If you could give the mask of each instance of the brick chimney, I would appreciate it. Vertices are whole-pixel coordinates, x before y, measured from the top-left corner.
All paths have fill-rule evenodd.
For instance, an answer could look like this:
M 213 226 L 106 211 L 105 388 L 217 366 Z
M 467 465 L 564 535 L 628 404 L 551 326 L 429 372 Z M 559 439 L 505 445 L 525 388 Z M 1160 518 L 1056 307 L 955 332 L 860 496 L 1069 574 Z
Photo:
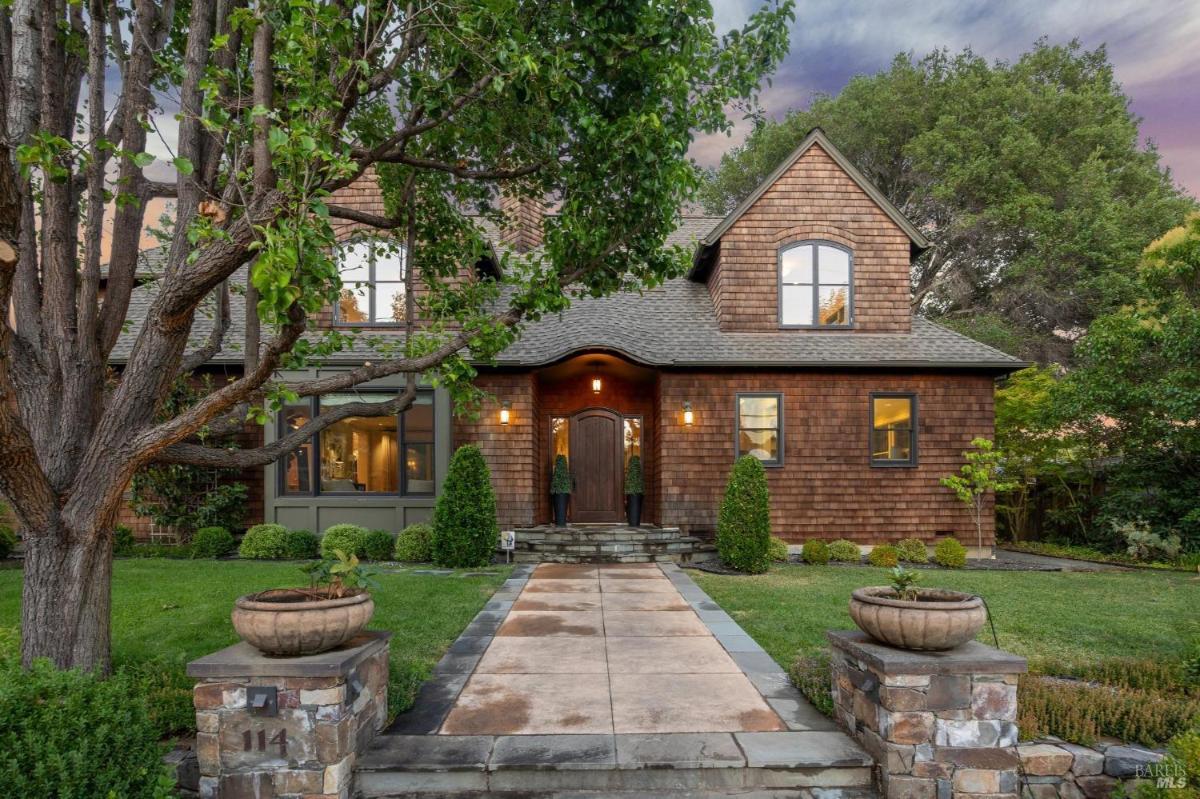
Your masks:
M 536 248 L 542 244 L 543 236 L 543 220 L 545 213 L 545 203 L 538 199 L 501 194 L 500 209 L 506 217 L 500 235 L 501 242 L 518 252 L 523 253 Z

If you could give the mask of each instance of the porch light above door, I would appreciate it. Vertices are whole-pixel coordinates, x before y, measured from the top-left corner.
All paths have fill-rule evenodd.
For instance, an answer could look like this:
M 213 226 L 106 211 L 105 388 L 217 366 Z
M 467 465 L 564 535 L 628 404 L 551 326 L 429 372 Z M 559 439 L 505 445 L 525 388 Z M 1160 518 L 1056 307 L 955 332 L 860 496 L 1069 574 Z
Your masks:
M 511 404 L 508 400 L 501 403 L 500 414 L 500 425 L 508 425 L 510 421 Z
M 685 426 L 692 426 L 694 422 L 694 416 L 691 403 L 689 402 L 683 402 L 683 419 Z
M 591 384 L 593 393 L 597 394 L 601 393 L 602 383 L 601 379 L 598 375 L 592 378 Z

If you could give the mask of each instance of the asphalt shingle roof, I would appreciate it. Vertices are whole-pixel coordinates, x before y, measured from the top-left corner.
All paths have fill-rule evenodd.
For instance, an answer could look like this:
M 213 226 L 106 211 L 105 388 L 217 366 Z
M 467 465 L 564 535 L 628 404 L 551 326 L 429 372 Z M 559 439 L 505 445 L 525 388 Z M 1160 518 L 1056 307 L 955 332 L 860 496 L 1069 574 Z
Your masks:
M 707 286 L 681 277 L 642 293 L 624 292 L 601 298 L 576 299 L 568 310 L 527 325 L 520 339 L 498 356 L 499 364 L 537 366 L 548 364 L 582 351 L 608 350 L 651 366 L 732 366 L 965 368 L 1008 371 L 1023 367 L 1023 361 L 920 317 L 914 317 L 911 333 L 875 333 L 789 330 L 755 333 L 721 331 Z M 121 336 L 112 354 L 113 361 L 126 361 L 156 290 L 154 280 L 135 289 L 131 298 L 128 331 Z M 212 360 L 216 363 L 241 362 L 239 345 L 244 337 L 245 308 L 241 296 L 231 297 L 231 322 L 224 351 Z M 711 231 L 721 218 L 688 216 L 669 239 L 668 244 L 693 245 Z M 356 344 L 329 360 L 349 362 L 378 357 L 378 351 L 366 341 L 400 334 L 371 330 L 360 335 Z M 212 313 L 198 313 L 188 347 L 193 349 L 205 343 L 213 324 Z M 245 267 L 233 275 L 231 282 L 245 285 Z M 147 251 L 145 261 L 157 264 L 154 251 Z

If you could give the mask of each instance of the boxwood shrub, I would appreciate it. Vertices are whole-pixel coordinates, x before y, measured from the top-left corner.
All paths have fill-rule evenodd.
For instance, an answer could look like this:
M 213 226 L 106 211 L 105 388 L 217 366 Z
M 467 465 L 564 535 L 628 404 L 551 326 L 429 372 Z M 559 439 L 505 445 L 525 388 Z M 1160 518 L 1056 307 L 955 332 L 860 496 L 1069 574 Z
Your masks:
M 319 538 L 313 533 L 307 530 L 287 530 L 284 539 L 284 557 L 288 559 L 300 560 L 315 559 L 319 554 Z
M 760 461 L 752 455 L 744 455 L 735 462 L 718 515 L 716 543 L 721 560 L 730 567 L 748 573 L 764 573 L 769 567 L 770 526 L 769 511 L 769 493 L 765 472 Z
M 868 553 L 867 558 L 869 563 L 874 566 L 888 568 L 893 568 L 899 563 L 899 553 L 895 546 L 888 544 L 884 544 L 875 547 Z
M 239 548 L 239 557 L 253 559 L 277 559 L 287 557 L 287 539 L 288 531 L 283 525 L 267 523 L 253 526 L 248 530 L 243 538 Z
M 12 528 L 5 524 L 0 524 L 0 560 L 9 557 L 16 545 L 17 540 L 14 532 Z
M 927 563 L 929 559 L 927 549 L 923 541 L 916 538 L 907 538 L 899 541 L 895 544 L 900 561 L 912 563 Z
M 390 531 L 383 530 L 371 530 L 366 534 L 363 544 L 366 559 L 374 561 L 385 561 L 392 559 L 395 542 L 395 538 Z
M 135 540 L 133 531 L 129 526 L 122 524 L 116 524 L 113 529 L 113 551 L 114 555 L 125 556 L 131 555 L 135 546 Z
M 402 530 L 397 537 L 394 554 L 395 559 L 399 561 L 424 563 L 432 561 L 433 529 L 431 525 L 423 523 L 411 524 Z
M 103 680 L 76 670 L 62 671 L 41 660 L 26 672 L 20 669 L 15 632 L 0 630 L 0 723 L 0 797 L 55 797 L 59 799 L 92 799 L 110 797 L 125 799 L 167 799 L 173 795 L 174 778 L 161 759 L 160 731 L 152 721 L 140 682 L 122 673 Z
M 366 555 L 365 547 L 368 531 L 361 526 L 343 523 L 332 525 L 324 531 L 320 541 L 320 554 L 324 557 L 333 558 L 336 549 L 348 556 L 353 555 L 364 559 Z
M 192 535 L 191 546 L 193 558 L 219 558 L 236 548 L 236 543 L 231 533 L 223 527 L 214 526 L 201 528 Z
M 861 552 L 856 544 L 846 539 L 839 539 L 829 543 L 829 555 L 831 561 L 857 563 L 861 561 Z
M 480 449 L 472 444 L 457 449 L 450 461 L 442 493 L 436 502 L 433 523 L 433 562 L 439 566 L 455 568 L 483 566 L 489 564 L 498 545 L 499 537 L 495 497 L 490 481 L 490 472 Z
M 966 564 L 966 548 L 953 537 L 947 537 L 942 539 L 936 544 L 933 557 L 935 562 L 946 568 L 963 568 Z
M 801 555 L 802 559 L 807 563 L 815 565 L 823 565 L 828 563 L 831 558 L 828 545 L 825 541 L 818 539 L 812 539 L 803 544 Z
M 782 539 L 772 535 L 769 540 L 768 549 L 768 555 L 771 561 L 786 563 L 789 559 L 789 552 L 787 543 Z

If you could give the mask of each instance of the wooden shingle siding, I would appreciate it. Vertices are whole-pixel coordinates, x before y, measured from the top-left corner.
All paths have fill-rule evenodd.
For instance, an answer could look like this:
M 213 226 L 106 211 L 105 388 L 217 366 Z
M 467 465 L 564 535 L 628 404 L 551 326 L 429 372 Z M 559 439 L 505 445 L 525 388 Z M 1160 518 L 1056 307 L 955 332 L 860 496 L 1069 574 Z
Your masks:
M 811 239 L 826 239 L 849 247 L 853 253 L 854 285 L 854 330 L 861 332 L 909 332 L 911 328 L 910 287 L 910 240 L 903 230 L 854 182 L 818 144 L 813 146 L 732 225 L 722 238 L 709 285 L 722 330 L 750 332 L 776 331 L 779 327 L 777 258 L 779 249 L 789 243 Z
M 968 546 L 977 543 L 971 515 L 938 480 L 957 471 L 974 436 L 993 437 L 993 380 L 986 376 L 940 374 L 767 372 L 691 373 L 666 372 L 661 375 L 658 438 L 661 444 L 661 510 L 664 524 L 683 527 L 698 535 L 715 530 L 717 512 L 735 456 L 735 397 L 738 392 L 777 392 L 783 394 L 784 464 L 768 470 L 773 532 L 794 545 L 810 538 L 847 538 L 859 544 L 877 544 L 914 536 L 931 542 L 939 533 L 951 532 Z M 918 467 L 884 468 L 869 466 L 869 396 L 872 391 L 915 392 L 918 398 Z M 682 424 L 682 403 L 691 402 L 696 420 L 691 428 Z M 992 543 L 993 530 L 989 510 L 984 545 Z
M 529 373 L 516 374 L 487 374 L 476 379 L 475 384 L 493 397 L 483 404 L 477 418 L 473 420 L 457 415 L 454 419 L 454 447 L 472 443 L 479 446 L 490 468 L 492 484 L 496 494 L 499 526 L 503 529 L 533 525 L 535 521 L 538 441 L 534 377 Z M 503 400 L 511 403 L 510 425 L 499 424 L 500 404 Z

